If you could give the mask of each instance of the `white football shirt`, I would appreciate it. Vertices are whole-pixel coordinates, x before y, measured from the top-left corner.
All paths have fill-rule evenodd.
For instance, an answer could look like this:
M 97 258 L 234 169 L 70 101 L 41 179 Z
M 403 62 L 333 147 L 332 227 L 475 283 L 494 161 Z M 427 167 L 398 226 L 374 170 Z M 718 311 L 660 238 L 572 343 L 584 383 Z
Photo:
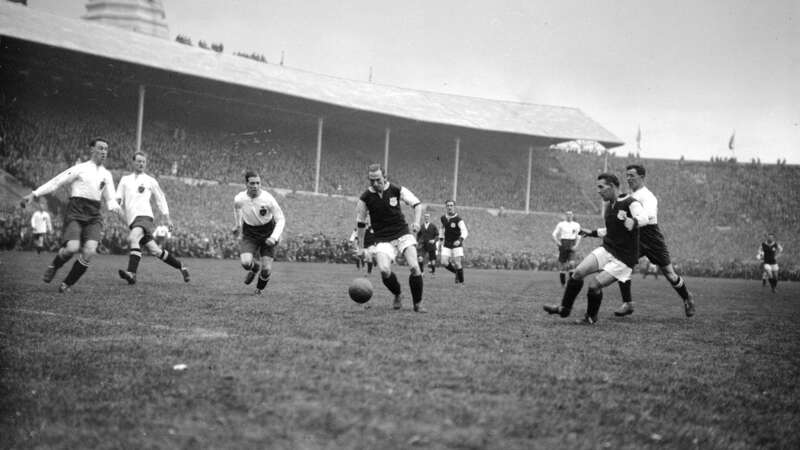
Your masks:
M 130 225 L 137 216 L 144 216 L 154 218 L 154 216 L 150 201 L 151 197 L 155 198 L 156 204 L 160 212 L 165 215 L 170 214 L 165 196 L 157 180 L 150 176 L 144 173 L 138 174 L 132 173 L 122 177 L 117 188 L 116 196 L 124 210 L 127 223 Z
M 279 240 L 285 225 L 285 218 L 282 210 L 273 196 L 268 192 L 262 189 L 259 195 L 253 198 L 248 195 L 246 190 L 237 194 L 234 199 L 234 206 L 235 214 L 245 223 L 252 226 L 265 225 L 275 218 L 275 226 L 271 236 L 274 240 Z
M 100 202 L 104 196 L 108 209 L 111 210 L 119 207 L 118 203 L 114 197 L 115 193 L 114 182 L 111 174 L 104 166 L 96 164 L 90 160 L 73 166 L 61 173 L 32 192 L 37 198 L 50 193 L 67 183 L 71 183 L 69 197 L 79 197 Z
M 579 223 L 575 221 L 567 222 L 566 220 L 558 223 L 556 227 L 553 232 L 553 236 L 558 240 L 567 239 L 572 240 L 576 240 L 579 234 L 581 228 Z
M 31 226 L 34 233 L 42 234 L 47 233 L 52 231 L 52 225 L 50 216 L 47 211 L 40 211 L 36 210 L 32 215 L 31 220 Z
M 658 201 L 654 194 L 653 194 L 645 185 L 631 194 L 631 196 L 642 204 L 647 220 L 646 224 L 639 223 L 639 226 L 657 224 Z

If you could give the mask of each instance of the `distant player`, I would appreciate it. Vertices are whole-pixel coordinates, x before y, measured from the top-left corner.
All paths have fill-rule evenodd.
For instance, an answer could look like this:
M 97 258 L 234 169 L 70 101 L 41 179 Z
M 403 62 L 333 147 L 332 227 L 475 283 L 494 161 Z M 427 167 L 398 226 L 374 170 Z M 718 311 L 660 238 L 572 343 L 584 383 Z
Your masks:
M 358 233 L 355 227 L 348 239 L 349 245 L 350 243 L 350 248 L 357 248 L 358 246 L 356 242 L 358 238 Z M 361 267 L 365 265 L 364 254 L 355 254 L 354 257 L 356 268 L 356 270 L 360 271 Z
M 104 166 L 108 151 L 108 142 L 104 139 L 97 138 L 90 141 L 91 156 L 90 160 L 76 164 L 45 183 L 23 198 L 22 206 L 56 190 L 63 185 L 69 184 L 70 190 L 62 234 L 63 245 L 43 275 L 43 281 L 47 283 L 51 282 L 59 268 L 69 261 L 75 253 L 81 252 L 68 274 L 59 287 L 59 293 L 66 293 L 84 274 L 97 250 L 97 246 L 102 236 L 103 226 L 103 219 L 100 211 L 102 199 L 106 200 L 107 209 L 118 214 L 121 208 L 114 197 L 114 182 L 111 174 Z
M 45 208 L 45 204 L 43 200 L 38 201 L 40 202 L 36 202 L 36 210 L 31 217 L 31 225 L 33 236 L 33 243 L 38 255 L 44 250 L 46 237 L 53 232 L 53 228 L 50 214 L 48 212 Z
M 417 239 L 421 253 L 420 257 L 420 263 L 427 266 L 431 275 L 435 274 L 437 244 L 439 236 L 439 231 L 436 226 L 436 225 L 430 222 L 430 213 L 423 213 L 423 222 L 417 234 Z
M 138 267 L 142 257 L 142 247 L 146 248 L 151 254 L 170 266 L 179 270 L 185 282 L 190 282 L 190 275 L 187 268 L 169 252 L 161 248 L 154 239 L 153 233 L 155 225 L 154 215 L 151 205 L 151 198 L 154 198 L 157 206 L 163 216 L 168 228 L 173 228 L 166 199 L 157 180 L 145 173 L 148 158 L 144 152 L 138 151 L 133 156 L 133 173 L 126 175 L 121 178 L 117 189 L 116 198 L 121 205 L 130 230 L 128 238 L 129 248 L 129 258 L 127 270 L 118 269 L 118 275 L 130 285 L 135 284 L 137 275 Z
M 587 294 L 587 313 L 579 323 L 590 324 L 597 323 L 599 310 L 602 300 L 602 288 L 616 282 L 628 281 L 638 260 L 638 232 L 640 223 L 646 223 L 647 219 L 641 204 L 627 194 L 619 195 L 619 180 L 614 174 L 604 173 L 597 176 L 597 190 L 604 202 L 604 219 L 605 227 L 593 231 L 583 230 L 588 236 L 602 237 L 603 241 L 602 245 L 594 250 L 581 261 L 569 278 L 560 305 L 548 304 L 543 307 L 548 314 L 558 314 L 562 317 L 568 317 L 577 296 L 580 292 L 587 276 L 596 274 L 590 279 Z
M 374 231 L 369 224 L 365 229 L 363 245 L 363 259 L 367 270 L 367 274 L 371 274 L 373 268 L 376 263 L 375 253 L 376 245 Z
M 268 192 L 262 189 L 260 176 L 256 172 L 249 170 L 245 173 L 246 190 L 237 194 L 234 199 L 234 207 L 235 233 L 241 236 L 240 245 L 240 262 L 243 268 L 248 271 L 244 283 L 249 285 L 258 273 L 258 279 L 255 293 L 260 296 L 270 280 L 275 253 L 275 249 L 285 226 L 285 218 L 281 208 L 273 196 Z M 255 260 L 254 255 L 259 255 L 260 261 Z
M 171 239 L 171 231 L 168 225 L 160 224 L 154 229 L 153 233 L 153 237 L 157 245 L 163 248 L 170 237 Z
M 645 178 L 646 172 L 643 166 L 636 164 L 626 166 L 626 179 L 631 191 L 631 196 L 642 204 L 648 219 L 648 225 L 643 225 L 640 231 L 640 251 L 639 256 L 645 256 L 653 263 L 658 266 L 672 286 L 682 299 L 684 304 L 685 316 L 692 317 L 695 313 L 695 307 L 692 294 L 687 289 L 684 279 L 675 272 L 664 237 L 659 227 L 657 218 L 658 204 L 657 198 L 645 185 Z M 633 306 L 630 281 L 620 283 L 620 290 L 623 302 L 620 308 L 614 313 L 618 316 L 625 316 L 633 313 Z
M 572 211 L 565 211 L 565 219 L 557 224 L 552 234 L 552 237 L 556 244 L 559 252 L 558 261 L 560 269 L 559 277 L 562 287 L 565 286 L 567 277 L 571 276 L 574 265 L 575 252 L 581 240 L 580 231 L 581 229 L 579 224 L 573 220 L 574 215 Z
M 776 292 L 778 281 L 779 265 L 778 267 L 777 258 L 783 251 L 783 247 L 775 240 L 775 236 L 773 233 L 769 233 L 766 240 L 762 242 L 758 251 L 757 258 L 762 261 L 764 271 L 767 272 L 769 284 L 773 293 Z
M 463 264 L 464 250 L 463 245 L 465 240 L 469 235 L 467 227 L 463 219 L 461 219 L 455 210 L 455 202 L 452 200 L 447 200 L 445 204 L 446 212 L 441 218 L 442 227 L 440 231 L 440 237 L 441 249 L 440 251 L 441 263 L 445 269 L 455 274 L 455 283 L 461 285 L 464 281 Z
M 645 279 L 651 274 L 656 280 L 658 277 L 658 266 L 649 261 L 645 256 L 640 259 L 640 264 L 642 264 L 642 278 Z
M 381 273 L 383 283 L 394 296 L 393 307 L 399 310 L 402 306 L 401 286 L 391 266 L 398 254 L 402 253 L 410 269 L 409 283 L 413 304 L 413 311 L 420 313 L 428 312 L 422 307 L 423 279 L 417 257 L 415 233 L 418 231 L 422 213 L 422 209 L 419 199 L 407 188 L 390 183 L 386 178 L 382 168 L 379 164 L 371 164 L 368 169 L 369 188 L 358 199 L 356 210 L 356 220 L 359 237 L 358 242 L 365 244 L 364 238 L 368 216 L 374 233 L 375 243 L 374 252 L 377 266 Z M 414 219 L 410 231 L 401 207 L 401 201 L 414 209 Z

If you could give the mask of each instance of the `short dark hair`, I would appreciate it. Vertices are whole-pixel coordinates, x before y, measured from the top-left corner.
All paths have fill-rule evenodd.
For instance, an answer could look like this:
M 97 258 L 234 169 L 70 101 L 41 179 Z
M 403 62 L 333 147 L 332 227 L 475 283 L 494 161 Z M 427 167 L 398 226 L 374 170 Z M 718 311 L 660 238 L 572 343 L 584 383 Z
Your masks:
M 451 199 L 447 199 L 449 200 L 446 200 L 445 205 L 447 205 L 449 203 L 453 203 L 454 207 L 455 205 L 455 201 Z
M 135 161 L 136 157 L 137 156 L 141 156 L 147 159 L 147 155 L 145 152 L 141 151 L 136 151 L 133 155 L 132 159 Z
M 368 171 L 370 172 L 381 171 L 382 175 L 385 175 L 384 171 L 381 165 L 377 163 L 373 163 L 375 164 L 370 164 L 368 167 Z
M 637 174 L 641 177 L 645 177 L 646 176 L 646 172 L 645 167 L 639 164 L 631 164 L 626 166 L 626 171 L 629 170 L 635 170 Z
M 89 147 L 94 148 L 98 141 L 99 142 L 104 142 L 108 145 L 109 144 L 108 140 L 104 138 L 96 137 L 91 140 L 89 144 Z
M 614 185 L 615 187 L 619 187 L 620 185 L 618 177 L 616 175 L 609 173 L 600 173 L 602 174 L 598 175 L 597 180 L 603 180 L 610 184 Z
M 256 171 L 252 170 L 247 170 L 245 173 L 245 182 L 248 182 L 250 177 L 258 177 L 260 178 L 259 174 Z

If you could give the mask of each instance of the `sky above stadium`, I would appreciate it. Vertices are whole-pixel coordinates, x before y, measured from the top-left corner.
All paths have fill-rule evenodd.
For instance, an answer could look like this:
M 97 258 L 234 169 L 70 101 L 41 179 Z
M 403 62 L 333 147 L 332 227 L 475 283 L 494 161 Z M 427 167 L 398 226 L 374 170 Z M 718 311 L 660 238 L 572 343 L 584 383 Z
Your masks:
M 791 164 L 800 164 L 800 2 L 794 0 L 675 0 L 668 2 L 632 0 L 408 0 L 401 2 L 354 0 L 339 2 L 320 0 L 163 0 L 171 37 L 183 34 L 195 42 L 223 43 L 225 52 L 262 53 L 270 63 L 279 63 L 283 52 L 285 66 L 351 79 L 368 81 L 406 88 L 504 100 L 579 108 L 628 144 L 614 151 L 622 155 L 637 151 L 637 135 L 641 128 L 641 153 L 643 157 L 697 160 L 735 156 L 742 162 L 755 158 L 770 164 L 783 157 Z M 86 0 L 27 0 L 30 7 L 78 19 L 85 11 Z M 735 131 L 734 150 L 729 149 L 730 138 Z

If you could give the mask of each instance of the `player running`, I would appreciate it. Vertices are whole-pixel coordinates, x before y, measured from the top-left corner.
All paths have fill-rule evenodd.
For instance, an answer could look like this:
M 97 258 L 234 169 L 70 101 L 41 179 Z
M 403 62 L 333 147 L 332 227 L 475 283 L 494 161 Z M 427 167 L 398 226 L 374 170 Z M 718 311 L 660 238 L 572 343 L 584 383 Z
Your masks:
M 682 299 L 684 304 L 685 316 L 692 317 L 695 313 L 695 307 L 692 294 L 687 289 L 684 279 L 675 272 L 664 237 L 659 227 L 657 218 L 658 210 L 658 202 L 656 197 L 645 185 L 646 170 L 643 166 L 636 164 L 626 166 L 626 179 L 631 191 L 631 196 L 642 204 L 647 215 L 648 223 L 640 228 L 640 239 L 639 256 L 645 256 L 653 263 L 658 266 L 672 286 Z M 619 283 L 623 304 L 614 314 L 618 316 L 625 316 L 633 313 L 633 306 L 630 281 Z
M 414 312 L 427 313 L 426 309 L 422 306 L 423 280 L 417 257 L 415 233 L 418 231 L 422 213 L 422 209 L 419 199 L 407 188 L 390 183 L 386 178 L 382 168 L 379 164 L 371 164 L 368 169 L 369 188 L 358 199 L 356 210 L 356 222 L 359 237 L 357 241 L 360 245 L 366 244 L 364 239 L 368 216 L 374 233 L 375 244 L 374 253 L 378 269 L 380 270 L 383 283 L 394 296 L 393 308 L 399 310 L 402 306 L 401 285 L 392 269 L 392 264 L 401 252 L 410 268 L 409 285 L 412 297 Z M 410 231 L 401 208 L 401 201 L 414 209 L 414 219 Z M 357 253 L 363 252 L 363 248 L 357 249 Z
M 188 283 L 191 279 L 187 268 L 167 250 L 161 248 L 154 239 L 153 233 L 154 227 L 154 216 L 150 200 L 155 197 L 157 207 L 163 216 L 169 230 L 173 229 L 166 198 L 157 180 L 145 173 L 147 162 L 147 154 L 138 150 L 133 157 L 134 172 L 122 177 L 117 188 L 116 198 L 121 205 L 130 230 L 128 238 L 129 246 L 129 258 L 127 270 L 118 269 L 118 275 L 130 285 L 135 284 L 137 275 L 138 267 L 142 257 L 142 247 L 147 248 L 151 254 L 170 266 L 180 271 L 184 281 Z
M 758 250 L 757 259 L 763 262 L 763 270 L 767 273 L 770 286 L 773 293 L 775 293 L 777 288 L 779 268 L 777 261 L 777 257 L 783 252 L 783 247 L 775 240 L 775 236 L 773 233 L 769 233 L 766 240 L 762 242 Z
M 258 273 L 255 295 L 261 295 L 270 279 L 275 254 L 275 250 L 285 226 L 285 218 L 282 210 L 273 196 L 261 187 L 261 178 L 255 171 L 249 170 L 245 173 L 246 190 L 237 194 L 234 199 L 234 219 L 235 223 L 234 234 L 241 236 L 240 245 L 240 262 L 243 268 L 248 271 L 244 281 L 246 285 L 250 284 Z M 260 261 L 254 260 L 254 255 L 260 255 Z
M 441 246 L 440 254 L 441 262 L 445 269 L 455 274 L 455 284 L 463 284 L 464 280 L 463 267 L 462 263 L 464 255 L 463 243 L 469 234 L 465 223 L 455 211 L 455 203 L 452 199 L 445 202 L 446 212 L 441 217 L 442 226 L 439 238 Z
M 565 211 L 565 220 L 559 222 L 554 230 L 552 234 L 553 239 L 558 247 L 559 252 L 558 261 L 560 269 L 559 277 L 562 288 L 566 283 L 566 279 L 571 276 L 574 265 L 575 252 L 581 240 L 580 232 L 581 228 L 579 223 L 573 220 L 574 216 L 572 211 Z
M 104 166 L 109 147 L 106 139 L 96 138 L 90 142 L 91 155 L 90 160 L 76 164 L 53 178 L 24 197 L 21 202 L 23 207 L 28 203 L 57 190 L 61 186 L 69 184 L 70 188 L 69 200 L 67 205 L 62 236 L 63 243 L 57 254 L 43 275 L 43 281 L 47 283 L 51 282 L 59 268 L 69 261 L 75 253 L 81 252 L 68 274 L 59 287 L 59 293 L 66 293 L 83 276 L 97 250 L 97 246 L 101 238 L 103 229 L 103 220 L 100 209 L 102 200 L 105 199 L 107 208 L 112 212 L 119 213 L 121 208 L 114 197 L 114 182 L 111 174 Z
M 594 250 L 580 262 L 567 282 L 560 305 L 548 304 L 543 307 L 547 313 L 568 317 L 576 298 L 583 286 L 585 276 L 596 274 L 590 279 L 587 294 L 587 311 L 580 323 L 595 324 L 598 319 L 598 314 L 602 299 L 602 289 L 616 281 L 621 282 L 628 281 L 638 260 L 638 238 L 639 224 L 646 223 L 647 219 L 641 204 L 627 194 L 619 195 L 619 180 L 614 174 L 604 173 L 597 176 L 597 190 L 604 202 L 604 217 L 605 227 L 593 231 L 581 230 L 589 236 L 602 237 L 603 241 L 602 245 Z

